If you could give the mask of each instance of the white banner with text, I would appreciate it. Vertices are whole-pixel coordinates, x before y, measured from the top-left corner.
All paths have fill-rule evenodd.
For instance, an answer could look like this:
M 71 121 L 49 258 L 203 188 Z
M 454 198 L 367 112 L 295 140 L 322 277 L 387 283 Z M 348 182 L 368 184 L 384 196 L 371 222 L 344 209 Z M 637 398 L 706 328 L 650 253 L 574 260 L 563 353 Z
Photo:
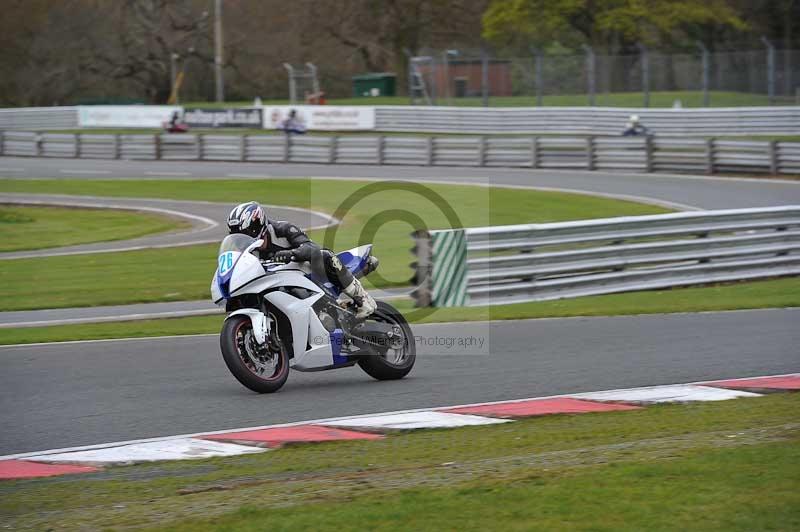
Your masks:
M 284 129 L 288 123 L 299 124 L 308 130 L 331 131 L 364 130 L 373 130 L 375 126 L 375 108 L 370 106 L 302 105 L 292 106 L 287 105 L 283 106 L 265 106 L 263 116 L 265 129 Z

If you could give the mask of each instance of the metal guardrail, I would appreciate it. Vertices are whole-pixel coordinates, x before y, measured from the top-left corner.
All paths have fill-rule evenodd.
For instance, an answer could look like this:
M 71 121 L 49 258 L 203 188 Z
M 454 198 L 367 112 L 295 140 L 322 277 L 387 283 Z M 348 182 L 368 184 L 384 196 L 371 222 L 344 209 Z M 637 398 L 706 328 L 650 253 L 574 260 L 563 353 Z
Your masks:
M 203 160 L 351 164 L 516 167 L 555 169 L 601 170 L 655 172 L 800 174 L 800 142 L 714 140 L 710 139 L 677 139 L 654 137 L 492 137 L 482 136 L 468 137 L 331 136 L 225 135 L 165 134 L 152 135 L 140 134 L 113 135 L 42 133 L 15 131 L 0 132 L 0 155 L 15 156 L 164 160 Z
M 437 231 L 416 235 L 416 275 L 419 285 L 413 294 L 419 306 L 487 305 L 556 299 L 591 295 L 800 274 L 800 206 L 691 212 L 556 223 L 503 226 Z
M 755 135 L 796 135 L 800 130 L 800 106 L 776 107 L 704 108 L 671 109 L 667 108 L 546 107 L 518 107 L 512 108 L 377 106 L 375 115 L 376 130 L 387 132 L 414 132 L 480 134 L 546 134 L 569 135 L 619 135 L 632 114 L 639 115 L 642 124 L 661 137 Z
M 455 107 L 375 106 L 375 132 L 414 132 L 470 134 L 580 135 L 595 136 L 620 134 L 632 113 L 638 115 L 642 123 L 659 137 L 702 137 L 758 135 L 797 135 L 800 131 L 800 106 L 672 109 L 666 108 L 562 107 Z M 80 127 L 80 106 L 67 107 L 21 108 L 0 109 L 0 130 L 74 129 Z

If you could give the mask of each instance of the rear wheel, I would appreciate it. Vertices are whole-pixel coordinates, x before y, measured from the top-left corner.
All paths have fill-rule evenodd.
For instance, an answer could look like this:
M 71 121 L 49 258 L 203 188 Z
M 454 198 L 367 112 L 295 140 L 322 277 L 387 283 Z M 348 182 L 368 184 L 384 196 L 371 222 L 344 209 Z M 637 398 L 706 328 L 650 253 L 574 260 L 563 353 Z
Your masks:
M 250 390 L 260 393 L 272 393 L 281 388 L 287 379 L 289 370 L 288 355 L 286 350 L 279 338 L 274 323 L 265 347 L 256 342 L 253 332 L 252 324 L 248 316 L 236 315 L 225 320 L 220 337 L 220 345 L 224 361 L 231 372 L 238 381 Z
M 375 354 L 359 357 L 358 364 L 368 375 L 379 380 L 394 380 L 404 378 L 411 370 L 415 362 L 416 352 L 413 334 L 409 325 L 403 315 L 388 303 L 378 301 L 376 311 L 366 319 L 392 325 L 393 329 L 393 337 L 386 348 L 375 348 Z

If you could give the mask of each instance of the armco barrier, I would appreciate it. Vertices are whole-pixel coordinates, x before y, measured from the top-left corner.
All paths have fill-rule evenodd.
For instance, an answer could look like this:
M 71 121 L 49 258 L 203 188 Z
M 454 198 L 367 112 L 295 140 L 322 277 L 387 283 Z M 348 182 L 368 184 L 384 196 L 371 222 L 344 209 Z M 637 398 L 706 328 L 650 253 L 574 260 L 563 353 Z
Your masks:
M 21 131 L 0 132 L 0 155 L 20 156 L 136 159 L 194 160 L 401 165 L 526 167 L 531 168 L 654 172 L 800 174 L 800 142 L 742 141 L 706 139 L 675 139 L 655 137 L 477 137 L 321 136 L 303 136 L 255 135 L 245 136 L 178 134 L 130 134 L 120 135 L 40 133 Z
M 569 222 L 460 229 L 416 234 L 416 278 L 419 284 L 413 295 L 421 306 L 485 305 L 556 299 L 589 295 L 800 274 L 800 206 L 692 212 Z
M 619 136 L 632 113 L 638 115 L 644 125 L 660 138 L 762 135 L 800 135 L 800 106 L 672 109 L 666 108 L 556 107 L 455 107 L 375 106 L 374 111 L 374 128 L 370 120 L 367 128 L 379 132 L 423 132 L 427 133 L 556 135 Z M 84 126 L 121 127 L 158 127 L 159 122 L 168 120 L 174 110 L 183 109 L 175 106 L 77 106 L 67 107 L 0 109 L 0 130 L 72 129 Z M 324 109 L 333 112 L 349 108 L 328 106 Z M 87 123 L 82 123 L 80 117 L 98 115 Z M 270 108 L 265 108 L 266 115 L 271 117 Z

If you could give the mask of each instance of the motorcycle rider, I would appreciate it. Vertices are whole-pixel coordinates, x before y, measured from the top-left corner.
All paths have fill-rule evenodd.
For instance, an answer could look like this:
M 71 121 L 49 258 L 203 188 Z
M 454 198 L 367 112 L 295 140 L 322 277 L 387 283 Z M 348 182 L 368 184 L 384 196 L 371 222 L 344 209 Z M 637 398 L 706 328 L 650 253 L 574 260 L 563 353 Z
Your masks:
M 259 259 L 264 260 L 272 260 L 277 262 L 308 261 L 315 272 L 324 273 L 328 280 L 340 289 L 341 294 L 337 302 L 344 307 L 350 298 L 356 306 L 356 317 L 362 319 L 374 312 L 377 306 L 373 298 L 347 268 L 343 266 L 336 254 L 311 241 L 302 230 L 290 222 L 269 220 L 262 206 L 255 201 L 239 204 L 230 212 L 227 222 L 230 233 L 241 233 L 265 241 L 259 249 Z

